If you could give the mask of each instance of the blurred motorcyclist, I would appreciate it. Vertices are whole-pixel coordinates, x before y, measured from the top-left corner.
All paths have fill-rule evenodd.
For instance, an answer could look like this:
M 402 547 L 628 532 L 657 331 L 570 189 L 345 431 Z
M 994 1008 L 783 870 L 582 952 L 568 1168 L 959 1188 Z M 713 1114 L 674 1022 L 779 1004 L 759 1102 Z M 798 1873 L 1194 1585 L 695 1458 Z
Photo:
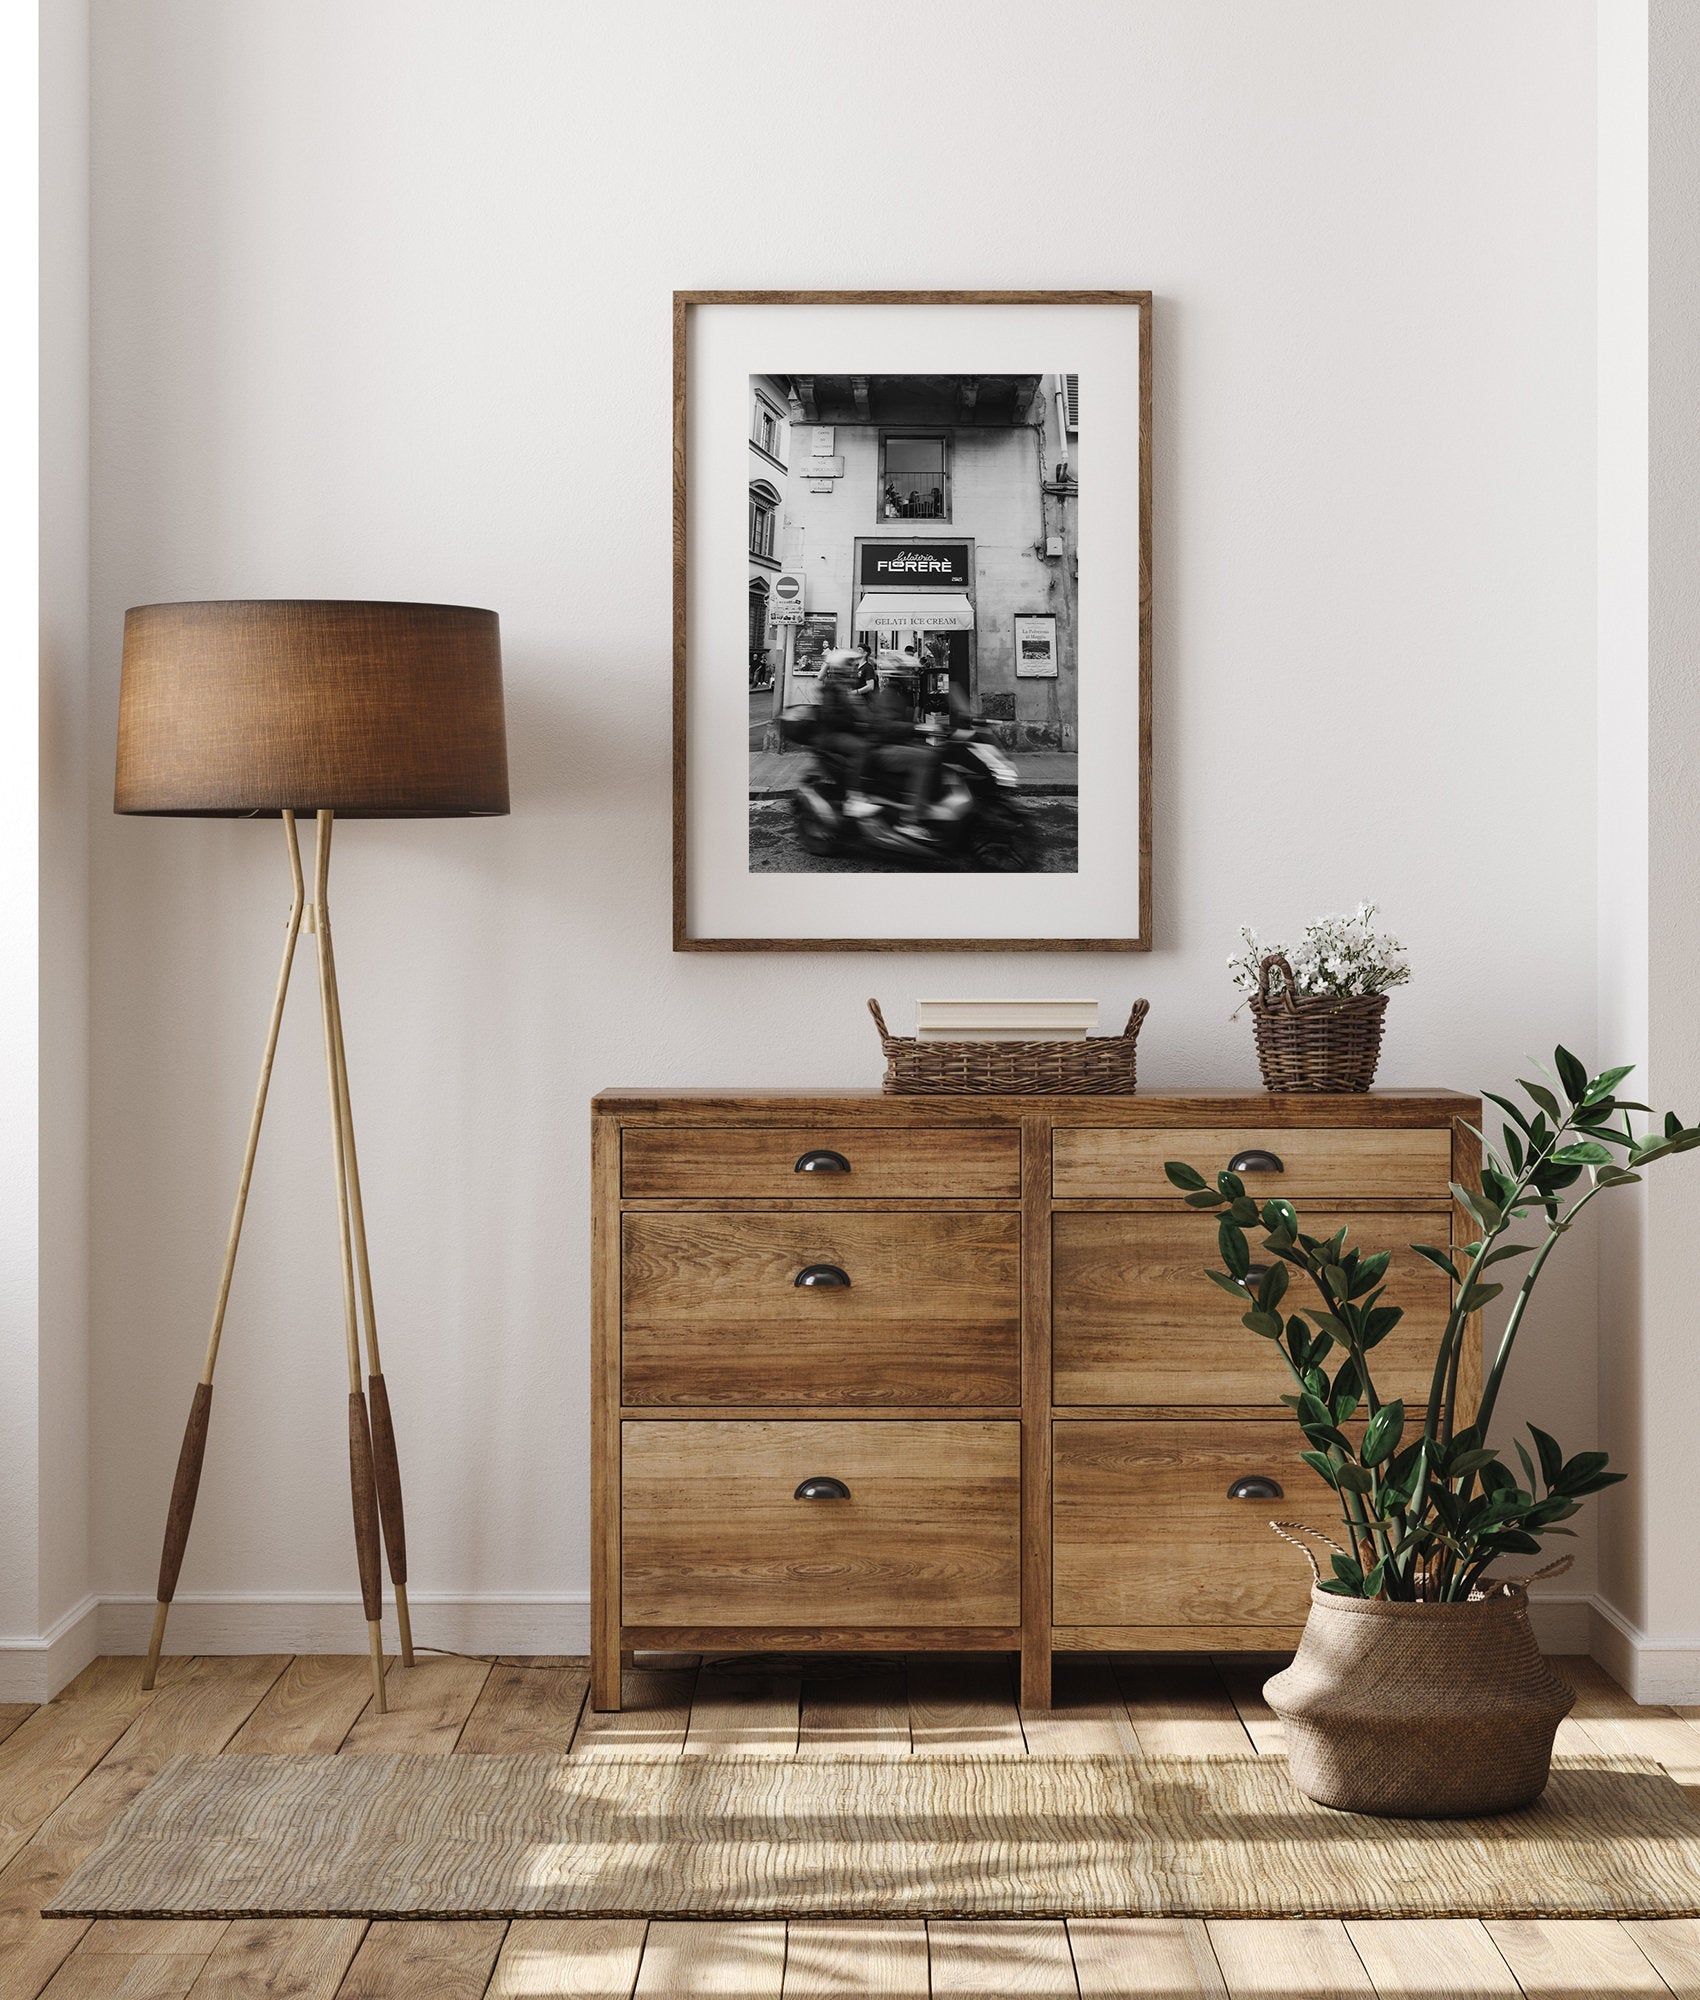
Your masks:
M 828 652 L 823 659 L 817 705 L 819 750 L 838 763 L 844 774 L 846 813 L 854 818 L 866 818 L 879 810 L 862 789 L 867 758 L 872 747 L 869 730 L 867 693 L 875 686 L 876 674 L 865 653 L 853 648 Z
M 913 648 L 908 648 L 895 665 L 880 671 L 879 687 L 869 707 L 868 722 L 873 744 L 869 760 L 877 767 L 904 777 L 908 787 L 907 805 L 895 824 L 906 836 L 922 844 L 932 844 L 934 836 L 920 821 L 931 792 L 937 761 L 936 747 L 916 742 L 916 662 Z

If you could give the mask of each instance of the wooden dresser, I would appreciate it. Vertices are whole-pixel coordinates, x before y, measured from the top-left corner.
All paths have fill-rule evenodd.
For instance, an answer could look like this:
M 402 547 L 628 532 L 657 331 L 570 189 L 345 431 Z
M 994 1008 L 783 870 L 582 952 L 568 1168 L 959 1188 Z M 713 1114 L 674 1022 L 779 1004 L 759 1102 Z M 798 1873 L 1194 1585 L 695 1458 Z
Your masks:
M 1176 1157 L 1212 1174 L 1239 1156 L 1249 1192 L 1290 1197 L 1309 1234 L 1349 1223 L 1356 1241 L 1395 1251 L 1388 1284 L 1407 1317 L 1379 1354 L 1381 1391 L 1426 1400 L 1432 1343 L 1448 1307 L 1448 1281 L 1404 1246 L 1457 1234 L 1448 1181 L 1476 1184 L 1479 1100 L 1440 1090 L 1312 1097 L 1197 1091 L 1110 1099 L 609 1091 L 594 1100 L 593 1706 L 618 1707 L 622 1656 L 636 1650 L 1020 1650 L 1023 1703 L 1048 1707 L 1052 1650 L 1271 1648 L 1295 1643 L 1306 1612 L 1308 1575 L 1266 1524 L 1273 1516 L 1333 1524 L 1331 1498 L 1299 1460 L 1302 1439 L 1277 1397 L 1291 1385 L 1278 1356 L 1201 1274 L 1215 1256 L 1212 1223 L 1182 1205 L 1162 1171 Z

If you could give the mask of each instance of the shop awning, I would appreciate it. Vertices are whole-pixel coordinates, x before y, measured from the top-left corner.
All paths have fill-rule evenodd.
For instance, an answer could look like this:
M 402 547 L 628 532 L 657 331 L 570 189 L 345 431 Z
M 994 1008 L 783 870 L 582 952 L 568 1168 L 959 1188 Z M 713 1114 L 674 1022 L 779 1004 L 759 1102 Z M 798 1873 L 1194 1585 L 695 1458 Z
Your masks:
M 854 625 L 857 632 L 916 629 L 926 631 L 973 630 L 975 622 L 973 608 L 965 595 L 945 592 L 867 594 L 861 598 Z

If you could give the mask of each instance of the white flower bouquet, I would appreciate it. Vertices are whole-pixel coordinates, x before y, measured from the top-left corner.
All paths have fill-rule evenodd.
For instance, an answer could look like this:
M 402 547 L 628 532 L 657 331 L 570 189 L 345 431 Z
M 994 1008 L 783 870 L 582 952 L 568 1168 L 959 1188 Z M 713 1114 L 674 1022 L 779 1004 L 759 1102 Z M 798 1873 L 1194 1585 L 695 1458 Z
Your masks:
M 1350 913 L 1325 917 L 1309 925 L 1295 945 L 1262 940 L 1250 926 L 1241 927 L 1242 950 L 1227 960 L 1235 985 L 1247 999 L 1258 994 L 1262 964 L 1271 956 L 1283 957 L 1291 968 L 1297 998 L 1327 997 L 1352 998 L 1384 993 L 1409 981 L 1411 973 L 1402 942 L 1373 928 L 1379 906 L 1365 901 Z M 1279 998 L 1287 984 L 1281 967 L 1271 967 L 1268 993 Z

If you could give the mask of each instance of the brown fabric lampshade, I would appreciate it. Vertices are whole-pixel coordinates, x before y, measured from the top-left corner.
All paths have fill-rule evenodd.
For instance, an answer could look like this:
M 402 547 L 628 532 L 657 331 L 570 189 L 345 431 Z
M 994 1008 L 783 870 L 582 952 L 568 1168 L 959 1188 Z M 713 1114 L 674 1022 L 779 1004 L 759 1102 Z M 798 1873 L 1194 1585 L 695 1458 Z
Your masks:
M 509 804 L 498 619 L 493 611 L 460 606 L 335 600 L 233 600 L 157 604 L 130 608 L 125 619 L 115 798 L 119 813 L 209 816 L 275 816 L 287 808 L 305 816 L 326 808 L 348 818 L 506 814 Z

